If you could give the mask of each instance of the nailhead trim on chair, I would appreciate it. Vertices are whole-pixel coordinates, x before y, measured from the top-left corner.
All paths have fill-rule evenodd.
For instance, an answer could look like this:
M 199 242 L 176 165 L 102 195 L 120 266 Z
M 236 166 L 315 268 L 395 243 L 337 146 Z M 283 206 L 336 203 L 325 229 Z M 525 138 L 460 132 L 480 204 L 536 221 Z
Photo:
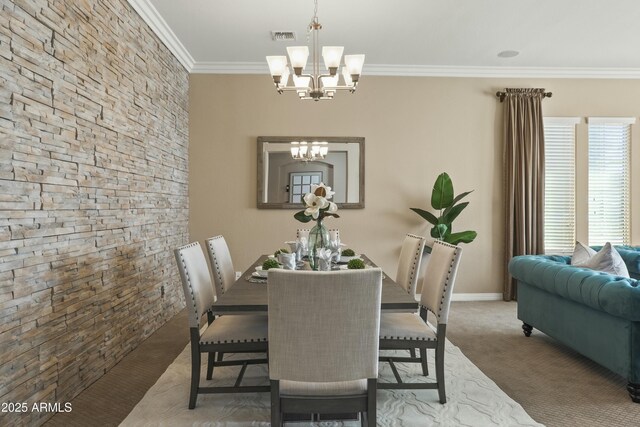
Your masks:
M 268 342 L 267 338 L 262 338 L 258 339 L 254 339 L 236 340 L 232 340 L 226 341 L 228 340 L 218 341 L 200 341 L 201 344 L 224 344 L 243 343 L 247 343 Z
M 193 242 L 178 248 L 178 252 L 183 266 L 183 270 L 187 281 L 190 294 L 194 309 L 196 313 L 196 318 L 200 318 L 200 314 L 198 313 L 196 304 L 195 297 L 191 283 L 191 281 L 187 270 L 185 261 L 182 252 L 184 250 L 196 246 L 200 247 L 198 242 Z
M 217 256 L 211 244 L 213 240 L 220 239 L 224 237 L 222 236 L 216 236 L 207 240 L 212 256 L 215 266 L 215 273 L 217 278 L 219 279 L 220 283 L 221 293 L 222 291 L 223 295 L 226 290 L 226 287 L 221 273 L 219 264 Z
M 299 238 L 300 232 L 301 231 L 305 231 L 310 232 L 310 229 L 297 229 L 296 233 L 296 237 Z M 338 240 L 340 234 L 339 229 L 331 229 L 327 230 L 330 232 L 333 231 L 337 231 L 338 236 Z
M 416 267 L 419 258 L 424 248 L 424 244 L 420 246 L 419 247 L 415 254 L 409 279 L 410 283 L 412 283 L 414 279 L 417 270 Z M 407 237 L 415 238 L 419 241 L 424 241 L 425 239 L 421 236 L 414 235 L 409 233 Z M 411 292 L 411 289 L 407 290 Z
M 401 336 L 384 336 L 380 338 L 382 339 L 399 340 L 424 341 L 435 341 L 438 339 L 434 338 L 413 337 Z
M 451 263 L 447 275 L 443 292 L 441 299 L 440 305 L 438 309 L 438 313 L 436 313 L 426 307 L 421 305 L 421 307 L 431 312 L 438 317 L 439 321 L 442 310 L 445 298 L 444 294 L 446 294 L 447 287 L 448 288 L 454 261 L 455 261 L 458 251 L 458 247 L 443 241 L 437 240 L 438 243 L 449 247 L 454 248 L 454 254 L 452 258 Z

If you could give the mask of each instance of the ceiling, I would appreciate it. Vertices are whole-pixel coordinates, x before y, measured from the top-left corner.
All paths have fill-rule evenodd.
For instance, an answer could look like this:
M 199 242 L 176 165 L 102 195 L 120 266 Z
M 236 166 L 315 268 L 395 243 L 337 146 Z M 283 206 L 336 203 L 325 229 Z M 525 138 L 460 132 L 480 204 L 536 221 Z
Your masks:
M 320 33 L 320 45 L 345 45 L 345 54 L 366 53 L 364 74 L 393 75 L 444 75 L 590 77 L 617 77 L 640 78 L 640 1 L 636 0 L 483 0 L 400 0 L 390 1 L 368 0 L 319 0 L 318 17 L 323 27 Z M 285 55 L 285 46 L 307 44 L 306 28 L 313 15 L 313 0 L 128 0 L 191 72 L 267 73 L 265 55 Z M 271 41 L 271 30 L 296 31 L 296 42 Z M 506 50 L 517 50 L 520 55 L 510 58 L 499 57 L 498 53 Z

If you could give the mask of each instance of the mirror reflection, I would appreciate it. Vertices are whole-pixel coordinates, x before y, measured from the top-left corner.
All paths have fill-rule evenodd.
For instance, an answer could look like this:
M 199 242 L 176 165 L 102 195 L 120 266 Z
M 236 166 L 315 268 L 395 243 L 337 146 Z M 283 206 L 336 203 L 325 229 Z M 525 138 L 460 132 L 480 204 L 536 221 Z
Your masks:
M 358 137 L 258 137 L 258 208 L 284 208 L 299 209 L 303 205 L 302 197 L 309 192 L 312 184 L 323 182 L 335 191 L 333 201 L 341 208 L 364 208 L 364 138 Z

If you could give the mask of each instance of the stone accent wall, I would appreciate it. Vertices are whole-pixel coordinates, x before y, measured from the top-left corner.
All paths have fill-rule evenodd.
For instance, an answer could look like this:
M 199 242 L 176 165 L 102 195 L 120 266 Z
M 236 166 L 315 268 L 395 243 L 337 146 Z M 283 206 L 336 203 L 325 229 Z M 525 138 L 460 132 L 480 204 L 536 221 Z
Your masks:
M 188 241 L 188 73 L 125 0 L 0 0 L 0 402 L 28 403 L 28 414 L 0 413 L 1 425 L 38 425 L 54 414 L 32 411 L 33 403 L 66 403 L 90 385 L 185 305 L 172 249 Z

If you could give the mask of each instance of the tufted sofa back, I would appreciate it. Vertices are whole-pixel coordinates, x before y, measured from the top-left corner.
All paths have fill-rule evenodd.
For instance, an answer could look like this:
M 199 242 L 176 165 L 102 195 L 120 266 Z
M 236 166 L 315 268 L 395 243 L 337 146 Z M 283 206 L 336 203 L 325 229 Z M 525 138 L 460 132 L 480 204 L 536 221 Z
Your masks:
M 634 278 L 630 279 L 588 269 L 569 265 L 570 257 L 535 255 L 516 256 L 509 262 L 509 273 L 518 280 L 565 298 L 631 321 L 640 321 L 640 282 Z

